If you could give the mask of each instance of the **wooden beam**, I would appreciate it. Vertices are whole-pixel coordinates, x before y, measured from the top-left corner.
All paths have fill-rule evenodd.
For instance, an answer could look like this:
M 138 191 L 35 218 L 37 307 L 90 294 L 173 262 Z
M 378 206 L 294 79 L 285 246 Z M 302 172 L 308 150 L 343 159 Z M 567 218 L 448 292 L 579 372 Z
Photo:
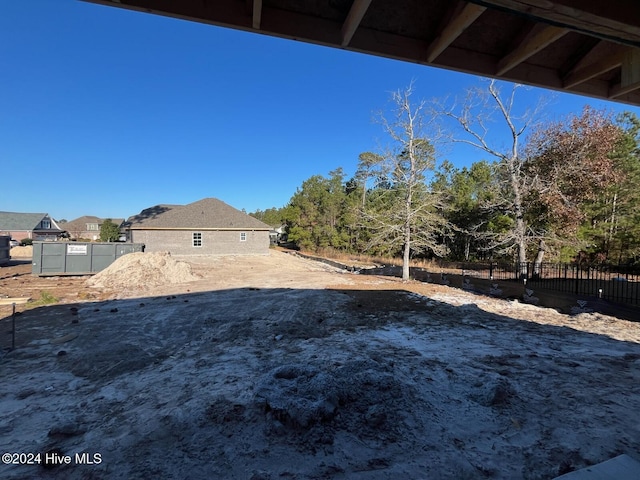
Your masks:
M 462 34 L 462 32 L 474 22 L 486 9 L 485 7 L 473 4 L 467 3 L 448 23 L 441 31 L 437 38 L 430 44 L 427 50 L 427 61 L 432 62 L 458 37 Z
M 611 99 L 616 99 L 621 96 L 632 92 L 640 89 L 640 81 L 634 83 L 623 86 L 620 84 L 615 85 L 610 88 L 608 97 Z
M 609 98 L 614 98 L 631 92 L 640 88 L 640 50 L 636 49 L 633 49 L 628 51 L 624 57 L 621 67 L 621 81 L 619 85 L 612 87 L 609 94 Z
M 498 8 L 552 24 L 568 28 L 575 31 L 633 46 L 640 46 L 640 2 L 624 0 L 591 1 L 577 0 L 468 0 L 481 5 Z
M 542 24 L 538 24 L 526 38 L 513 50 L 498 62 L 498 68 L 496 73 L 497 77 L 502 75 L 524 61 L 542 50 L 569 32 L 569 29 L 552 26 L 546 26 Z
M 253 0 L 252 19 L 252 25 L 254 29 L 259 30 L 261 26 L 262 12 L 262 0 Z
M 597 60 L 594 58 L 595 52 L 599 50 L 600 45 L 607 43 L 609 45 L 613 45 L 608 42 L 589 36 L 583 36 L 581 45 L 571 50 L 569 55 L 562 66 L 558 69 L 559 75 L 563 78 L 572 72 Z
M 355 0 L 353 3 L 341 30 L 341 46 L 344 47 L 349 45 L 354 34 L 371 3 L 372 0 Z
M 624 49 L 624 50 L 584 67 L 570 73 L 563 80 L 563 84 L 564 88 L 569 89 L 579 84 L 587 81 L 622 65 L 623 62 L 628 49 Z

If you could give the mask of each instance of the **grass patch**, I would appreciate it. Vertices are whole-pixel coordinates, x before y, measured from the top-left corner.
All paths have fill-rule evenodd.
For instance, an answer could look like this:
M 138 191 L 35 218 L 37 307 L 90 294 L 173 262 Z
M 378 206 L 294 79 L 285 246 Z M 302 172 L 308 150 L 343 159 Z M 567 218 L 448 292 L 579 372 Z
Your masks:
M 44 290 L 40 292 L 40 299 L 28 303 L 28 307 L 35 307 L 52 304 L 60 302 L 58 301 L 60 300 L 49 292 Z

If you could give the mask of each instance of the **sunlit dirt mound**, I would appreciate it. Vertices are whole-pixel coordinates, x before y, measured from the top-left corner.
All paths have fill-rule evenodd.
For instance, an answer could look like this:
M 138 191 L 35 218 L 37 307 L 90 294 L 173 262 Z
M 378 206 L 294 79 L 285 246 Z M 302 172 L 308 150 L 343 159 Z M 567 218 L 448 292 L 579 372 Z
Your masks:
M 166 252 L 158 252 L 148 253 L 136 252 L 122 256 L 109 266 L 86 281 L 87 286 L 112 289 L 141 288 L 154 287 L 169 284 L 183 283 L 197 280 L 199 277 L 193 273 L 190 265 L 184 262 L 176 261 Z
M 17 247 L 12 247 L 10 251 L 10 254 L 12 258 L 28 258 L 32 257 L 33 253 L 33 247 L 31 246 L 15 246 Z

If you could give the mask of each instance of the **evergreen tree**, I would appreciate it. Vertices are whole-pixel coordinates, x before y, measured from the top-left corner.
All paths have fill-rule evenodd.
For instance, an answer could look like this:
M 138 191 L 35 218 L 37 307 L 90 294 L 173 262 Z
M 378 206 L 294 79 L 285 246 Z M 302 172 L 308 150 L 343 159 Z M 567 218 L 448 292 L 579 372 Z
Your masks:
M 100 241 L 105 242 L 114 242 L 118 240 L 120 236 L 120 230 L 118 225 L 114 223 L 111 219 L 105 219 L 100 228 Z

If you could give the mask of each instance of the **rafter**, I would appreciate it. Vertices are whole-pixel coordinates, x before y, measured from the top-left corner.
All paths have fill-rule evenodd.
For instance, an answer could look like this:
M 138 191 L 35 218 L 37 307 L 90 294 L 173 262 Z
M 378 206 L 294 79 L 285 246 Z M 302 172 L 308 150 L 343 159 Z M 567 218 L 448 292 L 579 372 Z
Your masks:
M 606 57 L 598 61 L 576 70 L 568 74 L 563 80 L 563 87 L 567 89 L 571 88 L 577 85 L 588 81 L 602 74 L 621 66 L 623 62 L 628 49 L 624 49 L 614 54 Z
M 636 49 L 628 51 L 624 57 L 621 67 L 621 81 L 619 85 L 612 87 L 609 93 L 609 98 L 614 98 L 631 92 L 640 89 L 640 51 Z
M 496 75 L 500 76 L 524 61 L 542 50 L 569 32 L 569 29 L 552 26 L 537 25 L 525 38 L 517 47 L 499 61 Z
M 345 47 L 350 43 L 353 36 L 361 21 L 370 5 L 372 0 L 355 0 L 353 3 L 348 15 L 342 27 L 341 34 L 341 46 Z
M 640 20 L 640 3 L 635 1 L 615 0 L 592 2 L 576 0 L 468 0 L 481 5 L 496 7 L 551 24 L 561 26 L 597 37 L 629 45 L 640 46 L 640 32 L 637 27 Z
M 486 10 L 486 7 L 467 3 L 451 19 L 441 31 L 437 38 L 429 45 L 426 53 L 428 62 L 432 62 L 469 26 Z
M 252 17 L 252 24 L 253 28 L 259 30 L 261 26 L 262 8 L 262 0 L 253 0 Z

